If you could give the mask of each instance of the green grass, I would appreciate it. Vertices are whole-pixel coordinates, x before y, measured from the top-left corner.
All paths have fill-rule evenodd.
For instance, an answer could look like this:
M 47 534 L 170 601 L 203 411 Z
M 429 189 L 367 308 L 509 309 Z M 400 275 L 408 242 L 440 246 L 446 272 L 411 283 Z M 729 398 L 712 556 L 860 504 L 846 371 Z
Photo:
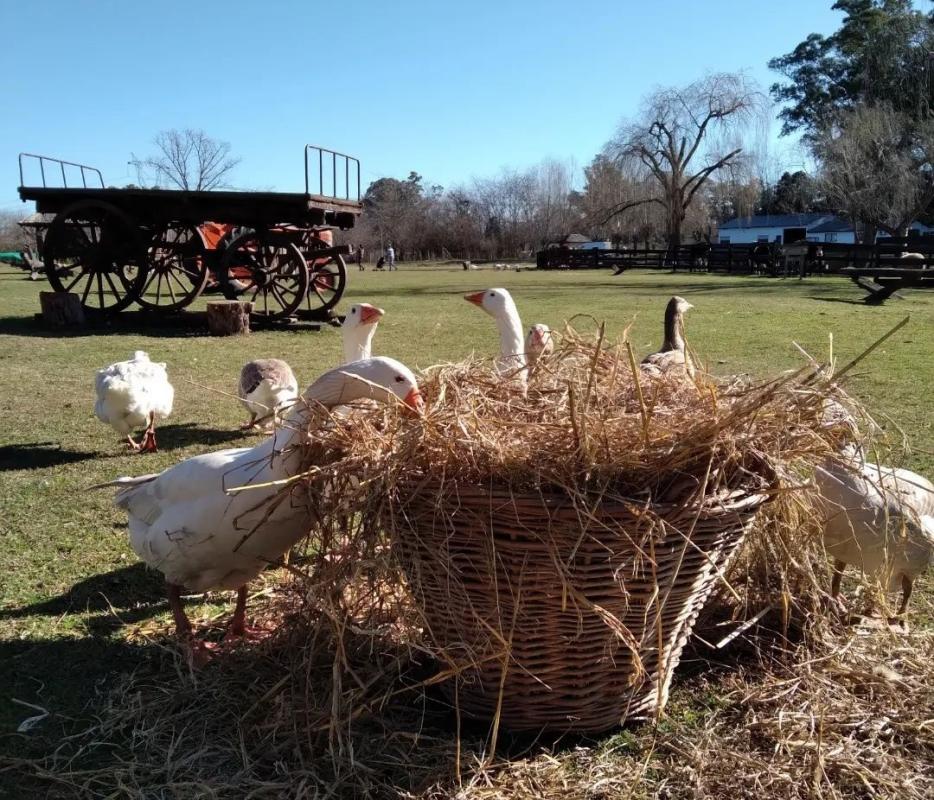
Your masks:
M 271 356 L 286 358 L 304 384 L 339 361 L 341 350 L 338 330 L 283 329 L 255 333 L 246 338 L 215 339 L 183 326 L 153 327 L 137 314 L 126 314 L 111 328 L 64 336 L 45 330 L 33 319 L 42 285 L 24 280 L 22 271 L 0 271 L 0 414 L 0 735 L 33 713 L 12 698 L 45 707 L 55 714 L 42 731 L 53 739 L 103 685 L 159 655 L 127 635 L 139 624 L 168 618 L 159 577 L 138 564 L 125 539 L 125 516 L 112 508 L 110 492 L 86 490 L 90 485 L 120 476 L 156 471 L 199 452 L 259 441 L 236 430 L 246 416 L 233 393 L 240 366 L 252 357 Z M 416 368 L 477 353 L 494 353 L 498 340 L 491 320 L 460 298 L 467 291 L 502 285 L 512 291 L 526 324 L 545 321 L 554 328 L 577 313 L 607 321 L 609 337 L 618 337 L 631 322 L 631 339 L 640 355 L 660 345 L 663 305 L 672 294 L 682 294 L 696 306 L 687 319 L 689 341 L 715 372 L 769 375 L 803 364 L 793 340 L 819 358 L 825 357 L 831 332 L 840 363 L 854 356 L 909 313 L 912 321 L 859 367 L 847 387 L 892 429 L 903 428 L 913 448 L 904 465 L 934 474 L 934 441 L 930 394 L 934 376 L 934 296 L 916 290 L 876 308 L 861 304 L 862 291 L 840 278 L 796 280 L 638 272 L 612 278 L 605 272 L 467 272 L 457 269 L 404 268 L 395 273 L 351 272 L 346 301 L 367 299 L 388 311 L 375 338 L 375 353 L 391 355 Z M 160 452 L 150 456 L 127 455 L 116 434 L 93 417 L 94 369 L 127 357 L 136 349 L 146 349 L 154 360 L 167 362 L 176 391 L 175 413 L 159 432 Z M 194 615 L 227 607 L 205 603 Z

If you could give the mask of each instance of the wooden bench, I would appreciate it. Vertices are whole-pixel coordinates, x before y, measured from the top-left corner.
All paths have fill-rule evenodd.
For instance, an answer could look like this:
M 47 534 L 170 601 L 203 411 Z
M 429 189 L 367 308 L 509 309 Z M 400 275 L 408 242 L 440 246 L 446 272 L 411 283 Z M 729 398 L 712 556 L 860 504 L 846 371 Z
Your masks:
M 847 268 L 840 273 L 848 276 L 868 294 L 864 301 L 868 304 L 879 304 L 892 296 L 904 299 L 898 290 L 906 288 L 934 288 L 934 269 L 908 268 L 881 267 Z

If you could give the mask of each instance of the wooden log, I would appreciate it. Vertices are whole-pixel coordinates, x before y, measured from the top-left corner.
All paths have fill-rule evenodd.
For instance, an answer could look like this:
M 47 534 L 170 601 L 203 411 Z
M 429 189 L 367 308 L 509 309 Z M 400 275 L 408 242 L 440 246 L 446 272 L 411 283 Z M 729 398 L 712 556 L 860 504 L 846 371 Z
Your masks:
M 86 317 L 79 297 L 76 293 L 45 291 L 40 291 L 40 303 L 42 320 L 47 325 L 54 328 L 83 327 L 86 323 Z
M 209 301 L 206 306 L 206 317 L 209 330 L 212 335 L 224 336 L 250 333 L 249 315 L 252 309 L 252 303 L 244 301 L 227 300 L 223 301 Z

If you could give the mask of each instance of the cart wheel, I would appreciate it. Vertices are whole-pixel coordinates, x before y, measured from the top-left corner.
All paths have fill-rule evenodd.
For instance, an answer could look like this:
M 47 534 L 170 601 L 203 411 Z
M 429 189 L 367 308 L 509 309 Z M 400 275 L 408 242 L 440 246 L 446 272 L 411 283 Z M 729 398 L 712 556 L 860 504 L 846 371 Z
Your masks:
M 331 246 L 313 236 L 304 243 L 306 260 L 308 264 L 310 283 L 307 299 L 307 308 L 311 313 L 328 311 L 338 304 L 346 287 L 347 277 L 346 266 L 342 256 L 338 255 L 315 259 L 314 250 Z
M 228 299 L 238 299 L 253 302 L 252 318 L 260 320 L 277 320 L 292 316 L 299 307 L 308 292 L 309 278 L 306 262 L 297 246 L 284 235 L 260 231 L 246 231 L 234 239 L 226 249 L 221 260 L 219 276 L 224 294 Z
M 146 279 L 137 302 L 145 308 L 172 311 L 183 309 L 196 299 L 204 289 L 208 276 L 208 267 L 204 243 L 196 227 L 187 223 L 173 222 L 155 228 L 148 250 L 148 270 Z
M 119 209 L 107 203 L 95 201 L 82 201 L 67 208 L 54 218 L 49 228 L 44 247 L 44 265 L 49 282 L 55 291 L 77 293 L 85 311 L 93 315 L 107 315 L 123 310 L 139 297 L 146 277 L 146 253 L 138 227 Z

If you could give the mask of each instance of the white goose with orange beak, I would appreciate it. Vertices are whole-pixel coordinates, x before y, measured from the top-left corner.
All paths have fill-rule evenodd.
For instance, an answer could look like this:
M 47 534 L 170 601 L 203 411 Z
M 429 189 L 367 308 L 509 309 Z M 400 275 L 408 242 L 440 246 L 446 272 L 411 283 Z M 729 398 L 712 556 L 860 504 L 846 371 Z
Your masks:
M 288 412 L 283 425 L 257 447 L 222 450 L 193 457 L 158 474 L 121 479 L 99 486 L 117 486 L 115 505 L 127 511 L 130 546 L 145 563 L 165 575 L 170 605 L 179 635 L 190 638 L 192 630 L 179 598 L 182 588 L 198 593 L 213 589 L 236 589 L 238 593 L 236 610 L 229 629 L 232 636 L 245 634 L 246 585 L 310 531 L 311 520 L 300 496 L 283 498 L 273 506 L 270 501 L 283 489 L 283 483 L 302 468 L 302 445 L 317 411 L 364 398 L 400 404 L 416 412 L 424 406 L 414 374 L 397 360 L 383 357 L 363 360 L 328 371 L 311 384 Z
M 493 317 L 499 330 L 501 350 L 496 363 L 500 375 L 515 375 L 522 383 L 526 381 L 528 363 L 521 319 L 510 293 L 505 288 L 493 288 L 483 291 L 465 295 L 466 300 L 476 305 Z
M 379 322 L 385 314 L 384 310 L 368 303 L 357 303 L 352 306 L 345 317 L 341 326 L 342 330 L 344 361 L 347 363 L 370 358 L 372 354 L 372 340 Z

